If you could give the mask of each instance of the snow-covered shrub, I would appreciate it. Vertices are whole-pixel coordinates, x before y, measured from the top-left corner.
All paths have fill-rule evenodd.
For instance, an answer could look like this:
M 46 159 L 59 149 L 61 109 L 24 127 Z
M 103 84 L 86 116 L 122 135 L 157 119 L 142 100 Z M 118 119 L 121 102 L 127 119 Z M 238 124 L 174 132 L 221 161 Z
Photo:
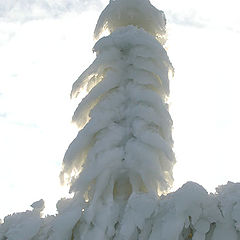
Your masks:
M 93 209 L 89 203 L 81 202 L 81 198 L 77 193 L 73 198 L 60 200 L 57 205 L 59 213 L 55 216 L 49 216 L 41 218 L 40 208 L 8 216 L 4 219 L 4 223 L 0 225 L 0 240 L 82 240 L 99 239 L 108 240 L 112 239 L 119 240 L 193 240 L 240 240 L 239 227 L 240 212 L 239 208 L 240 194 L 240 183 L 229 183 L 226 185 L 218 187 L 216 194 L 208 194 L 204 188 L 197 184 L 192 182 L 188 182 L 175 192 L 159 197 L 150 193 L 132 193 L 125 206 L 121 201 L 110 201 L 106 202 L 98 201 Z M 94 217 L 90 218 L 93 213 Z
M 239 184 L 228 183 L 227 185 L 219 187 L 216 194 L 208 194 L 204 188 L 196 183 L 188 182 L 175 192 L 159 197 L 150 193 L 132 193 L 125 206 L 122 201 L 118 202 L 109 200 L 106 204 L 98 200 L 94 209 L 95 217 L 89 218 L 89 213 L 93 210 L 88 203 L 82 204 L 82 211 L 79 207 L 79 199 L 75 199 L 67 200 L 65 212 L 57 215 L 51 228 L 58 232 L 45 239 L 57 240 L 84 239 L 96 239 L 135 240 L 187 240 L 191 239 L 196 240 L 239 240 L 239 218 L 240 214 L 238 204 L 239 200 L 240 188 Z M 79 219 L 75 220 L 78 214 Z
M 30 206 L 34 209 L 32 211 L 28 211 L 20 213 L 16 213 L 5 217 L 4 219 L 4 223 L 0 226 L 0 240 L 28 240 L 32 239 L 35 235 L 37 235 L 39 231 L 41 226 L 43 225 L 43 221 L 41 217 L 41 212 L 43 211 L 44 207 L 44 202 L 45 201 L 42 200 L 35 202 Z

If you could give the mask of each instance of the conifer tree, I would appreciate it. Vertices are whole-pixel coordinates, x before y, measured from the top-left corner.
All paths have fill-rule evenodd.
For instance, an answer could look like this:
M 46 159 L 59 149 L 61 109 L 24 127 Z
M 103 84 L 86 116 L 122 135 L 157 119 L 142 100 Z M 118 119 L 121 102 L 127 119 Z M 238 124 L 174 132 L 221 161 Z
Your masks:
M 173 143 L 171 134 L 172 120 L 168 111 L 169 80 L 168 76 L 173 69 L 163 45 L 166 39 L 166 22 L 164 13 L 152 6 L 148 0 L 118 0 L 110 2 L 99 17 L 94 34 L 97 40 L 102 32 L 107 30 L 110 34 L 97 41 L 93 49 L 96 54 L 96 58 L 89 68 L 83 72 L 73 85 L 71 96 L 76 98 L 81 91 L 86 91 L 86 95 L 80 102 L 73 116 L 73 122 L 79 127 L 79 133 L 69 147 L 64 158 L 61 179 L 70 185 L 70 189 L 86 206 L 84 214 L 86 228 L 83 232 L 87 234 L 95 232 L 88 230 L 90 223 L 96 223 L 95 229 L 99 223 L 101 227 L 101 239 L 114 237 L 116 225 L 119 231 L 122 214 L 126 208 L 129 200 L 137 194 L 143 194 L 150 195 L 155 198 L 168 190 L 173 181 L 172 170 L 175 160 L 172 148 Z M 112 227 L 108 228 L 111 221 Z
M 60 176 L 63 183 L 68 183 L 74 197 L 67 199 L 61 199 L 57 204 L 58 215 L 43 217 L 44 201 L 40 200 L 32 204 L 33 210 L 7 216 L 0 226 L 0 240 L 187 240 L 240 240 L 240 184 L 229 183 L 224 186 L 218 187 L 215 195 L 209 193 L 201 186 L 195 183 L 189 182 L 175 192 L 166 194 L 169 190 L 173 181 L 172 171 L 175 160 L 174 154 L 172 150 L 173 142 L 171 134 L 172 121 L 168 111 L 169 81 L 168 75 L 173 73 L 173 68 L 164 47 L 166 39 L 166 22 L 164 13 L 153 7 L 148 0 L 111 0 L 100 16 L 94 34 L 97 41 L 93 49 L 96 54 L 96 58 L 87 70 L 83 72 L 73 85 L 71 94 L 73 98 L 78 97 L 79 93 L 85 93 L 84 97 L 80 102 L 73 116 L 73 122 L 79 127 L 79 132 L 67 150 L 63 162 L 63 167 Z M 100 38 L 101 34 L 106 31 L 110 32 L 107 36 Z

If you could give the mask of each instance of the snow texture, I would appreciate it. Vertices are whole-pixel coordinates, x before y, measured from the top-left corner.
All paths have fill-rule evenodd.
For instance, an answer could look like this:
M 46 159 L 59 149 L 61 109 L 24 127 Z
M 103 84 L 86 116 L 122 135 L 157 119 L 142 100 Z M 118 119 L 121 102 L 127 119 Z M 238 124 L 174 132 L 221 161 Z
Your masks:
M 114 203 L 118 201 L 125 206 L 131 194 L 147 192 L 156 196 L 168 191 L 173 182 L 172 171 L 175 161 L 175 157 L 172 150 L 173 142 L 171 134 L 172 120 L 168 111 L 169 79 L 169 74 L 173 72 L 173 68 L 161 41 L 165 36 L 165 20 L 164 13 L 153 7 L 149 1 L 131 1 L 119 0 L 110 2 L 99 18 L 95 31 L 96 38 L 105 27 L 111 34 L 98 40 L 93 49 L 96 54 L 96 60 L 80 76 L 73 85 L 71 97 L 76 98 L 80 93 L 85 92 L 85 96 L 80 102 L 73 116 L 73 122 L 79 127 L 79 133 L 68 148 L 63 161 L 63 169 L 60 175 L 62 182 L 70 185 L 70 192 L 81 193 L 83 201 L 89 201 L 91 208 L 91 219 L 95 217 L 96 209 L 100 203 L 107 205 L 110 200 Z
M 95 31 L 95 35 L 97 39 L 103 30 L 108 30 L 111 34 L 97 41 L 93 49 L 96 54 L 96 58 L 89 68 L 83 72 L 73 85 L 71 95 L 74 99 L 85 92 L 85 96 L 80 102 L 73 116 L 73 121 L 79 128 L 78 134 L 67 150 L 63 162 L 63 167 L 60 176 L 62 183 L 68 184 L 74 197 L 67 199 L 61 199 L 57 204 L 58 215 L 54 216 L 41 217 L 44 206 L 43 199 L 32 204 L 33 210 L 8 216 L 0 226 L 0 240 L 160 240 L 240 240 L 240 184 L 229 183 L 224 186 L 218 187 L 216 194 L 208 194 L 204 188 L 195 183 L 189 182 L 175 192 L 167 194 L 173 182 L 172 170 L 175 162 L 175 157 L 172 149 L 173 143 L 171 132 L 172 128 L 172 120 L 168 111 L 169 77 L 173 72 L 173 68 L 163 45 L 165 41 L 165 18 L 163 13 L 152 6 L 148 0 L 111 0 L 99 18 Z
M 4 222 L 4 223 L 0 225 L 0 239 L 3 240 L 29 240 L 36 236 L 40 229 L 43 224 L 43 220 L 44 221 L 41 217 L 41 213 L 44 208 L 44 204 L 43 199 L 39 201 L 32 204 L 33 210 L 31 211 L 27 211 L 22 213 L 18 213 L 5 217 Z
M 81 198 L 78 193 L 71 199 L 63 199 L 58 202 L 58 214 L 55 216 L 40 217 L 40 213 L 33 210 L 22 213 L 15 214 L 5 217 L 4 223 L 0 225 L 0 240 L 80 240 L 88 240 L 92 239 L 107 240 L 113 239 L 118 240 L 188 240 L 239 240 L 240 236 L 239 229 L 240 209 L 239 205 L 240 201 L 240 184 L 230 182 L 226 185 L 218 187 L 216 194 L 208 194 L 204 188 L 197 184 L 192 182 L 188 182 L 175 192 L 161 197 L 148 193 L 132 193 L 128 200 L 126 205 L 121 205 L 120 202 L 108 199 L 104 204 L 101 200 L 97 202 L 94 211 L 91 202 L 81 202 Z
M 164 13 L 152 6 L 149 0 L 110 0 L 110 2 L 101 14 L 99 18 L 95 29 L 94 36 L 98 39 L 102 32 L 107 31 L 111 33 L 115 31 L 117 28 L 125 26 L 133 25 L 137 27 L 142 28 L 147 32 L 152 35 L 160 41 L 164 43 L 166 39 L 165 37 L 166 29 L 165 30 L 166 24 L 166 19 Z
M 167 99 L 169 91 L 169 85 L 168 74 L 172 67 L 165 50 L 159 42 L 143 30 L 132 26 L 128 26 L 117 30 L 109 36 L 101 39 L 94 45 L 94 50 L 97 54 L 96 60 L 91 65 L 78 79 L 74 84 L 71 95 L 76 98 L 81 90 L 86 89 L 87 95 L 79 104 L 73 116 L 73 120 L 80 130 L 78 135 L 69 147 L 64 158 L 62 175 L 62 180 L 68 177 L 71 191 L 76 192 L 92 192 L 95 196 L 87 196 L 96 202 L 106 187 L 113 188 L 108 190 L 109 194 L 114 192 L 114 186 L 121 177 L 128 178 L 129 186 L 135 193 L 144 191 L 155 193 L 166 191 L 172 185 L 172 168 L 175 160 L 172 148 L 173 143 L 171 135 L 172 121 L 168 111 Z

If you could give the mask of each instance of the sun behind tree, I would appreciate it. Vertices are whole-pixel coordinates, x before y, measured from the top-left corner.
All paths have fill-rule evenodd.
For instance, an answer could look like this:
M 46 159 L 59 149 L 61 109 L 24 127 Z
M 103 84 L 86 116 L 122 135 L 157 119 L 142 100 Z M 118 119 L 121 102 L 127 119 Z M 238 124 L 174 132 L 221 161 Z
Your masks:
M 41 218 L 44 205 L 43 199 L 32 204 L 33 210 L 8 216 L 0 226 L 0 240 L 190 240 L 240 240 L 240 185 L 231 183 L 218 188 L 216 195 L 209 195 L 200 185 L 190 182 L 174 193 L 164 194 L 168 192 L 173 182 L 172 170 L 175 162 L 175 157 L 172 150 L 173 142 L 171 133 L 172 127 L 172 120 L 168 111 L 169 81 L 169 73 L 173 74 L 173 68 L 164 48 L 164 44 L 166 40 L 166 22 L 164 13 L 153 7 L 148 0 L 111 0 L 99 18 L 95 31 L 95 39 L 99 38 L 102 32 L 107 30 L 110 34 L 97 41 L 93 49 L 97 57 L 87 70 L 83 72 L 73 85 L 71 96 L 76 98 L 81 91 L 86 93 L 84 97 L 79 104 L 73 116 L 73 122 L 78 126 L 79 131 L 77 136 L 70 145 L 64 157 L 62 171 L 60 175 L 62 183 L 68 184 L 74 197 L 67 199 L 61 199 L 57 204 L 58 215 Z

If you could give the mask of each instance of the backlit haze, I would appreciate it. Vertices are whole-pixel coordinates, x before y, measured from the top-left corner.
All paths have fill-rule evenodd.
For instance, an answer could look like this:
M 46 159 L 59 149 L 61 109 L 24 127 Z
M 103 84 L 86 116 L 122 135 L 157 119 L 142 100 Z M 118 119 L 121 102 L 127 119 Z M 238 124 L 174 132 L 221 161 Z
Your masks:
M 39 0 L 37 6 L 29 0 L 24 0 L 20 3 L 15 0 L 10 3 L 0 2 L 0 167 L 0 186 L 1 190 L 0 207 L 0 218 L 17 211 L 26 211 L 31 203 L 42 198 L 46 201 L 46 213 L 54 213 L 56 201 L 67 194 L 67 188 L 61 188 L 58 176 L 61 169 L 61 162 L 67 147 L 77 133 L 77 129 L 71 125 L 71 118 L 77 102 L 71 101 L 69 96 L 72 84 L 95 57 L 92 53 L 94 29 L 98 16 L 108 1 L 104 0 L 78 1 L 74 0 L 60 1 L 58 5 L 51 0 Z M 174 190 L 187 181 L 195 181 L 202 185 L 210 192 L 216 187 L 229 181 L 239 182 L 240 157 L 238 143 L 238 138 L 240 134 L 239 91 L 240 86 L 239 82 L 240 30 L 239 26 L 238 1 L 231 0 L 222 2 L 215 0 L 210 2 L 206 0 L 202 1 L 152 0 L 152 4 L 165 12 L 168 24 L 168 34 L 167 51 L 175 69 L 175 76 L 171 83 L 170 109 L 174 123 L 173 133 L 177 163 L 174 170 Z

